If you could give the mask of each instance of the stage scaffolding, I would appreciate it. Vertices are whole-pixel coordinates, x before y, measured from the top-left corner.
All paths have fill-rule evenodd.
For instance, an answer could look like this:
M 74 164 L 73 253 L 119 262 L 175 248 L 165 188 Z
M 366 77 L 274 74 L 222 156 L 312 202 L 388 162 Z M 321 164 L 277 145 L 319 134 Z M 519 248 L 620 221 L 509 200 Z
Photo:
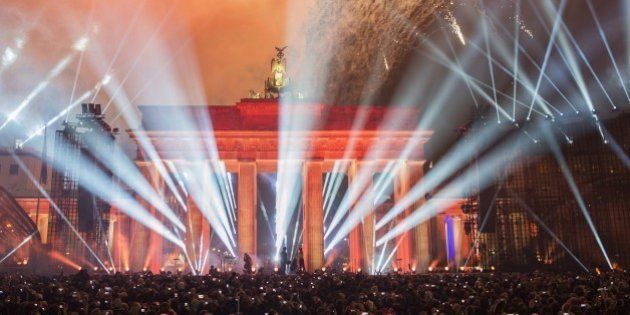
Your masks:
M 82 113 L 77 115 L 78 123 L 64 122 L 63 129 L 56 131 L 55 135 L 51 192 L 51 197 L 73 228 L 64 220 L 51 205 L 48 235 L 50 249 L 64 255 L 81 266 L 102 268 L 94 256 L 81 241 L 72 229 L 76 230 L 102 262 L 110 261 L 109 249 L 107 243 L 110 218 L 110 205 L 105 201 L 101 199 L 83 184 L 94 178 L 94 174 L 99 173 L 106 179 L 105 183 L 98 182 L 98 185 L 111 185 L 113 174 L 95 157 L 95 152 L 112 152 L 117 129 L 112 129 L 104 120 L 99 104 L 83 104 Z M 104 192 L 108 187 L 101 188 Z
M 485 265 L 501 266 L 508 269 L 539 269 L 546 268 L 578 270 L 582 268 L 545 229 L 540 220 L 578 257 L 587 268 L 609 269 L 607 263 L 586 220 L 579 207 L 557 161 L 551 153 L 529 154 L 521 151 L 519 159 L 507 167 L 497 185 L 499 191 L 495 203 L 495 214 L 489 218 L 496 221 L 496 231 L 492 233 L 480 233 Z M 611 144 L 605 144 L 595 127 L 584 124 L 567 125 L 570 131 L 585 133 L 576 137 L 572 145 L 560 143 L 564 157 L 597 231 L 612 263 L 625 267 L 630 266 L 630 252 L 626 243 L 630 236 L 630 195 L 627 190 L 630 185 L 630 170 L 615 153 Z M 623 121 L 629 116 L 624 115 L 605 123 L 608 139 L 613 139 L 627 153 L 630 147 L 630 126 Z

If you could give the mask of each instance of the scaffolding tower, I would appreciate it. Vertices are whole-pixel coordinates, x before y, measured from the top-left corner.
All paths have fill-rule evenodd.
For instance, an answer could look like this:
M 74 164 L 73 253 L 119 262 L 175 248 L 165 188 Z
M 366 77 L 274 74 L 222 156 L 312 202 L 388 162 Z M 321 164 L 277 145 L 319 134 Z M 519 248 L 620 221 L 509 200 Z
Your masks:
M 101 267 L 99 260 L 105 262 L 109 261 L 108 234 L 110 218 L 110 204 L 99 197 L 109 190 L 108 185 L 112 185 L 113 173 L 99 161 L 98 152 L 112 152 L 116 135 L 118 132 L 117 128 L 111 128 L 105 121 L 99 104 L 82 104 L 82 112 L 76 116 L 77 122 L 63 122 L 63 128 L 55 133 L 51 190 L 51 197 L 61 213 L 57 212 L 51 204 L 48 237 L 50 249 L 59 253 L 85 267 Z M 78 238 L 77 233 L 82 237 L 86 244 Z

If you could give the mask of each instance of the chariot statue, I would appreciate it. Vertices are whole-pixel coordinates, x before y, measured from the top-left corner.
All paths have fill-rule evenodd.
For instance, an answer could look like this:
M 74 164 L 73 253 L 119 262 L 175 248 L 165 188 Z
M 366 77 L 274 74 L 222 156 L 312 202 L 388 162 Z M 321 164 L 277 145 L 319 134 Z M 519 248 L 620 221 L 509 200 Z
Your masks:
M 288 47 L 286 46 L 279 48 L 280 47 L 275 47 L 277 53 L 276 57 L 272 58 L 271 63 L 271 71 L 270 75 L 265 82 L 265 98 L 278 98 L 281 94 L 287 90 L 290 82 L 286 72 L 286 59 L 284 55 L 284 50 Z
M 282 47 L 275 47 L 276 52 L 276 56 L 271 59 L 270 68 L 270 74 L 265 81 L 264 92 L 258 92 L 254 90 L 249 90 L 249 99 L 277 99 L 282 96 L 297 99 L 304 99 L 304 94 L 298 91 L 294 91 L 286 70 L 286 60 L 284 52 L 287 46 Z

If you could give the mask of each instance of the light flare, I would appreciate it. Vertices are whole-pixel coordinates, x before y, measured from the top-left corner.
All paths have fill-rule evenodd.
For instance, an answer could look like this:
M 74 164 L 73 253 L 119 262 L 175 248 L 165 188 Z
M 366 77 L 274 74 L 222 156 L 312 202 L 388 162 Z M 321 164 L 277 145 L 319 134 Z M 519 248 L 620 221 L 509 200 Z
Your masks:
M 23 240 L 15 247 L 12 249 L 0 259 L 0 264 L 1 264 L 8 258 L 12 255 L 19 249 L 31 240 L 34 235 L 38 233 L 38 231 L 35 231 L 29 235 Z

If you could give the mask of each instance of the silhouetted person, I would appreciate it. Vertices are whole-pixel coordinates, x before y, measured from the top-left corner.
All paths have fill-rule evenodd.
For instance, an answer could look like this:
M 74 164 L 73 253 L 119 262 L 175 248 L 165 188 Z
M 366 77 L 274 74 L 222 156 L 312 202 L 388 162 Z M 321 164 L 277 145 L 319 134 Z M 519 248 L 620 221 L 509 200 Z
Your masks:
M 299 267 L 299 271 L 303 272 L 305 271 L 305 267 L 304 256 L 302 247 L 300 247 L 298 253 L 298 259 Z
M 90 278 L 87 269 L 83 268 L 77 272 L 73 277 L 73 283 L 75 286 L 83 288 L 89 280 Z
M 244 260 L 244 269 L 245 273 L 251 273 L 252 271 L 252 260 L 250 256 L 246 253 L 245 253 L 243 258 Z
M 280 274 L 285 275 L 286 273 L 286 268 L 289 263 L 288 259 L 287 248 L 285 247 L 284 246 L 280 256 Z
M 297 257 L 294 257 L 291 262 L 290 266 L 290 270 L 293 274 L 294 273 L 297 271 L 298 267 L 298 261 Z

